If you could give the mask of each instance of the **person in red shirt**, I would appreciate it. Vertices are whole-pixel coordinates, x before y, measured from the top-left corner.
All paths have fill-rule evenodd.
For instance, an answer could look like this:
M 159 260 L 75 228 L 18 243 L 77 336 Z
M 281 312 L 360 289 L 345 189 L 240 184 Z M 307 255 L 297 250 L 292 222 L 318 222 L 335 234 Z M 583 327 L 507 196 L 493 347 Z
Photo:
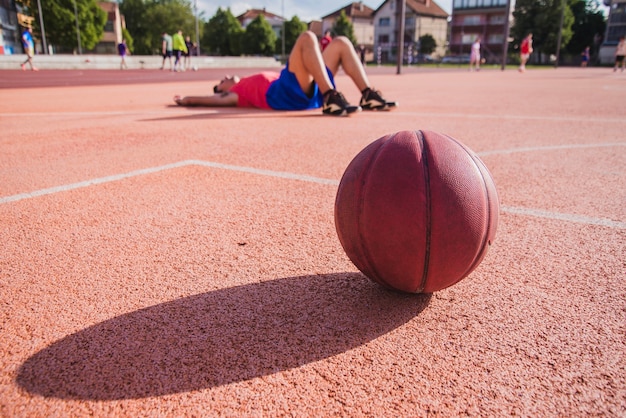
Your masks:
M 368 78 L 352 44 L 345 36 L 335 37 L 322 54 L 316 34 L 306 31 L 299 36 L 291 52 L 287 64 L 280 73 L 268 71 L 241 78 L 234 76 L 227 76 L 214 87 L 214 94 L 209 96 L 175 96 L 173 101 L 182 106 L 205 106 L 210 107 L 231 106 L 281 110 L 301 110 L 321 108 L 324 115 L 344 116 L 363 110 L 391 110 L 397 108 L 397 103 L 386 101 L 377 90 L 371 88 Z M 334 77 L 341 67 L 361 93 L 361 99 L 358 106 L 350 105 L 342 94 L 335 89 Z
M 530 55 L 533 51 L 532 42 L 533 41 L 532 37 L 532 33 L 529 33 L 522 41 L 520 48 L 520 61 L 521 63 L 519 69 L 520 72 L 524 72 L 526 68 L 525 67 L 526 63 L 529 59 Z
M 331 31 L 327 29 L 323 37 L 321 38 L 320 43 L 320 48 L 322 52 L 326 49 L 326 47 L 332 42 Z

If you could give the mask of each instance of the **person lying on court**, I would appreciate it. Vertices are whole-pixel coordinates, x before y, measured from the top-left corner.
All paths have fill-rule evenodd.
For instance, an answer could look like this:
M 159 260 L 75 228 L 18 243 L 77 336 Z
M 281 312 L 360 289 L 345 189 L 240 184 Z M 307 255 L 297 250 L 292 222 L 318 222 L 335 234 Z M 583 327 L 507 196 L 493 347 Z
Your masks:
M 173 101 L 182 106 L 202 106 L 213 107 L 228 106 L 251 107 L 280 110 L 304 110 L 322 107 L 323 114 L 341 116 L 364 110 L 390 110 L 396 107 L 398 103 L 386 101 L 379 92 L 371 88 L 363 66 L 348 38 L 341 36 L 337 37 L 321 52 L 317 38 L 312 32 L 308 31 L 301 34 L 294 45 L 286 66 L 280 73 L 272 72 L 264 72 L 241 78 L 234 76 L 226 76 L 214 89 L 214 95 L 206 96 L 175 96 Z M 359 106 L 350 105 L 342 94 L 335 89 L 334 77 L 341 66 L 362 94 Z

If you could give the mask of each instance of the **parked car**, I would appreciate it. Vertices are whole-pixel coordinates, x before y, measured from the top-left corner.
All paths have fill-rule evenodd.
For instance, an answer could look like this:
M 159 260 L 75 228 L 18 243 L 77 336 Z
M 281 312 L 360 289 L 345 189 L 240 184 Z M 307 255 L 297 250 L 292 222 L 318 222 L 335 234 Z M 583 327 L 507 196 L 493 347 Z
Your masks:
M 448 64 L 468 64 L 470 61 L 470 55 L 468 54 L 465 54 L 461 55 L 455 55 L 447 56 L 442 59 L 441 63 Z

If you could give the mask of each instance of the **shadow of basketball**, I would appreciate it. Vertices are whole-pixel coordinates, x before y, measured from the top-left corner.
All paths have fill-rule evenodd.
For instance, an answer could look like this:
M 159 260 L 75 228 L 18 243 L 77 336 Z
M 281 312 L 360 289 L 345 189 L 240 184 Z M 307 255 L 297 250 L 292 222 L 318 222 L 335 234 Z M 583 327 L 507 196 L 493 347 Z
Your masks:
M 16 382 L 27 391 L 44 396 L 68 399 L 111 400 L 142 398 L 209 388 L 291 369 L 347 351 L 387 333 L 412 319 L 428 306 L 430 295 L 408 295 L 385 290 L 356 272 L 286 278 L 209 292 L 164 303 L 116 317 L 63 338 L 32 356 L 20 368 Z

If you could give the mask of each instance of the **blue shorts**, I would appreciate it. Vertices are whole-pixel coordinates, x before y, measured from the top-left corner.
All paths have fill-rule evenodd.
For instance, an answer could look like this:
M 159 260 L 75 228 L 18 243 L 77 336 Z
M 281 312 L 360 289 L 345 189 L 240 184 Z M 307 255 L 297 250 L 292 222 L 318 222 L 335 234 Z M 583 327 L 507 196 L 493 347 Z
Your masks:
M 313 91 L 310 97 L 302 90 L 294 73 L 290 72 L 287 65 L 281 72 L 279 78 L 272 83 L 266 93 L 267 104 L 273 109 L 278 110 L 302 110 L 318 108 L 322 106 L 323 102 L 323 97 L 316 83 L 313 84 Z M 335 87 L 334 79 L 332 74 L 328 68 L 326 69 L 332 85 Z

